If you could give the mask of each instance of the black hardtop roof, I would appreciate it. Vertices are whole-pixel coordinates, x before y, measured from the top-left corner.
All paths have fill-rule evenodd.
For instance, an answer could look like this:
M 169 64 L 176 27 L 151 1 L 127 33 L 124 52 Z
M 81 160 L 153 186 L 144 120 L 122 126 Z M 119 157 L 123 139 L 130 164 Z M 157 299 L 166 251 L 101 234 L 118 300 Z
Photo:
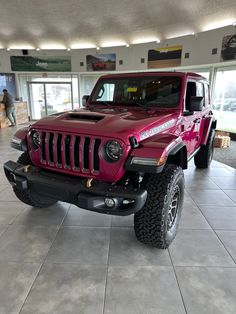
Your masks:
M 156 72 L 132 72 L 122 73 L 108 74 L 100 77 L 103 78 L 111 78 L 134 77 L 151 76 L 149 77 L 158 76 L 169 76 L 188 77 L 201 79 L 206 81 L 208 80 L 204 77 L 196 73 L 190 72 L 185 72 L 169 71 L 165 71 L 161 72 L 160 71 Z

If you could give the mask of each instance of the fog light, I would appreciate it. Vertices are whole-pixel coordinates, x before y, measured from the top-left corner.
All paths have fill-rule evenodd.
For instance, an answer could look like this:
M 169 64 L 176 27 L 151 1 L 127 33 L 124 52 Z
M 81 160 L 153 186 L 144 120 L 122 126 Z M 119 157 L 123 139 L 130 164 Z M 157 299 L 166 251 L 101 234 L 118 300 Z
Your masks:
M 106 206 L 110 208 L 113 208 L 115 205 L 115 201 L 111 198 L 105 198 L 105 200 L 104 201 Z

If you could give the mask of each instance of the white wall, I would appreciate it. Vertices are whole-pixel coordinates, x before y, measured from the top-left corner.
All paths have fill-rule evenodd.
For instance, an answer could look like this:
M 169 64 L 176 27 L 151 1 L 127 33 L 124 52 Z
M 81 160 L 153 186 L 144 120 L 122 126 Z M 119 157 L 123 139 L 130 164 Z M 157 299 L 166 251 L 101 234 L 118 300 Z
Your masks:
M 116 58 L 117 62 L 116 69 L 119 71 L 124 71 L 147 70 L 147 64 L 148 50 L 161 47 L 176 45 L 181 45 L 183 46 L 181 66 L 212 64 L 220 62 L 220 58 L 222 39 L 225 35 L 231 35 L 236 33 L 236 27 L 232 26 L 222 28 L 197 34 L 196 37 L 192 35 L 166 40 L 163 41 L 159 44 L 153 43 L 133 45 L 129 47 L 123 47 L 103 48 L 97 52 L 96 49 L 89 49 L 66 51 L 61 50 L 41 51 L 29 50 L 29 55 L 36 56 L 48 56 L 71 55 L 72 61 L 72 72 L 86 72 L 86 55 L 93 54 L 116 53 Z M 0 50 L 0 73 L 11 72 L 10 59 L 10 55 L 22 55 L 21 50 L 11 50 L 13 51 Z M 212 55 L 211 52 L 214 47 L 218 49 L 217 55 Z M 186 52 L 190 53 L 190 59 L 184 59 L 184 55 Z M 145 63 L 141 64 L 140 59 L 145 57 Z M 123 60 L 123 65 L 119 65 L 119 60 Z M 84 62 L 84 66 L 80 67 L 80 62 Z

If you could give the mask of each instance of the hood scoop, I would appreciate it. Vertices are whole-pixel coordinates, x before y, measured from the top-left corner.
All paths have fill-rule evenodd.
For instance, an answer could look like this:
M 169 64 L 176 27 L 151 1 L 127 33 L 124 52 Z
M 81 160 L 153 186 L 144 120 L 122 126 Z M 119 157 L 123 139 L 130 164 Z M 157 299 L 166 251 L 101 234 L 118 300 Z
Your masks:
M 86 121 L 97 122 L 103 119 L 104 117 L 105 116 L 95 115 L 87 115 L 87 114 L 85 115 L 76 113 L 72 113 L 71 115 L 70 113 L 68 119 L 73 120 Z

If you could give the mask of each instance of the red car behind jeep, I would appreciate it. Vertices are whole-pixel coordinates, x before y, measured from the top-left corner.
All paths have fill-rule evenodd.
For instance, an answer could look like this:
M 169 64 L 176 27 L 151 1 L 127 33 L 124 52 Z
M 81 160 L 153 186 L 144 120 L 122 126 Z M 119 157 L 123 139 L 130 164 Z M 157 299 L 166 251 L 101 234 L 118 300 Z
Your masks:
M 27 204 L 38 207 L 46 207 L 60 200 L 71 203 L 88 210 L 115 215 L 129 215 L 134 213 L 134 229 L 138 240 L 158 248 L 167 248 L 176 235 L 184 197 L 184 178 L 183 169 L 187 168 L 188 162 L 193 156 L 196 167 L 205 168 L 209 166 L 213 156 L 213 144 L 216 122 L 212 114 L 209 97 L 209 85 L 205 78 L 193 73 L 167 72 L 140 73 L 107 75 L 100 78 L 90 96 L 84 96 L 85 109 L 56 114 L 42 119 L 26 128 L 17 131 L 11 142 L 12 147 L 23 151 L 17 162 L 9 161 L 4 164 L 5 173 L 17 197 Z

